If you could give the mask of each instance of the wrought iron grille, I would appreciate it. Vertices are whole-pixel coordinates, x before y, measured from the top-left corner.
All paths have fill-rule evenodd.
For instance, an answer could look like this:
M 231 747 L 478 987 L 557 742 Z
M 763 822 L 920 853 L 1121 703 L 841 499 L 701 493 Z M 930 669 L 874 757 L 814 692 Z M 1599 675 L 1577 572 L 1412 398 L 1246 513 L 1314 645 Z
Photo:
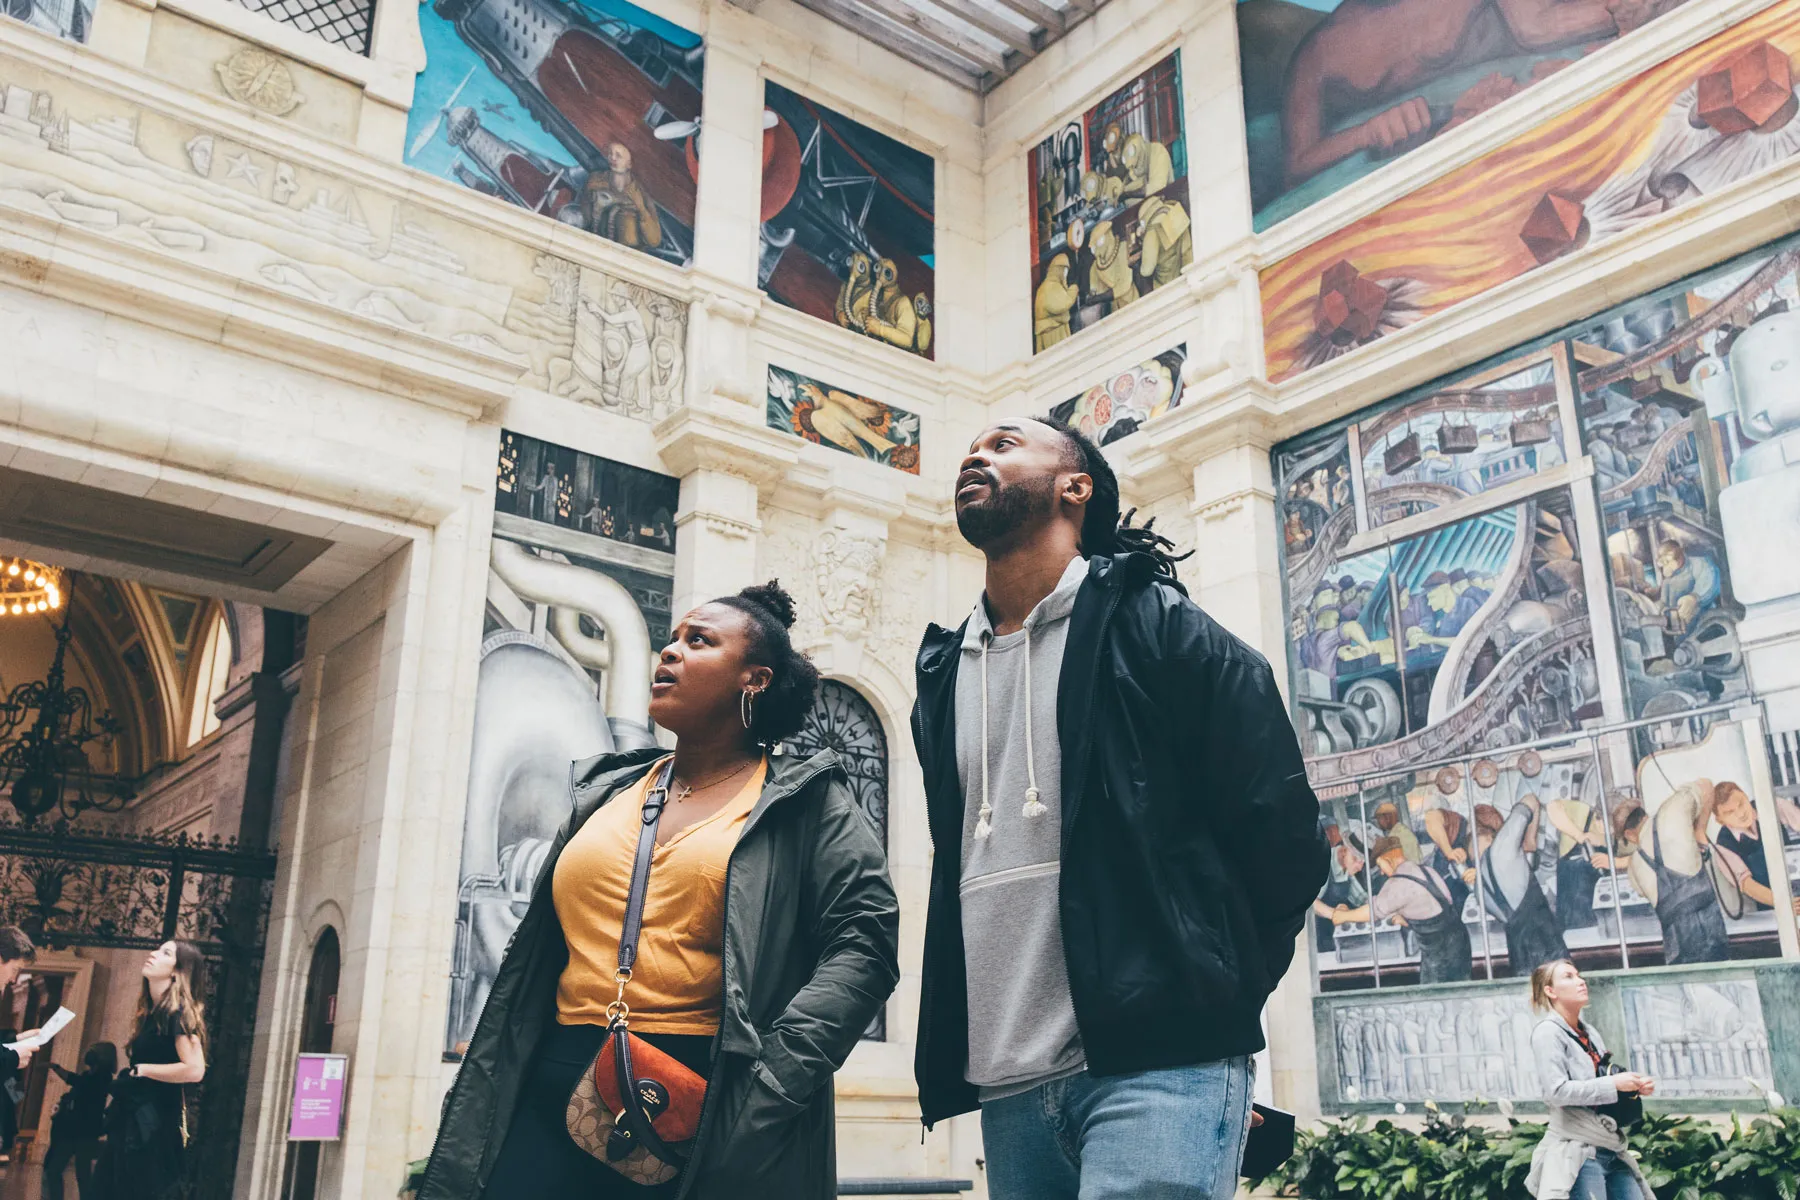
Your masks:
M 369 49 L 374 0 L 235 0 L 239 5 L 253 12 L 260 13 L 366 57 Z
M 885 847 L 887 843 L 888 803 L 888 759 L 886 734 L 875 708 L 850 686 L 831 679 L 820 682 L 818 697 L 802 731 L 786 741 L 786 753 L 804 757 L 829 748 L 838 754 L 848 778 L 852 792 Z M 885 1011 L 878 1012 L 863 1038 L 883 1042 L 886 1038 Z
M 153 948 L 174 937 L 192 942 L 210 958 L 260 946 L 271 899 L 276 858 L 272 851 L 240 851 L 232 842 L 173 836 L 125 836 L 58 826 L 29 826 L 0 821 L 0 922 L 20 924 L 38 945 Z M 233 885 L 248 880 L 254 893 L 253 912 L 245 909 L 245 891 Z

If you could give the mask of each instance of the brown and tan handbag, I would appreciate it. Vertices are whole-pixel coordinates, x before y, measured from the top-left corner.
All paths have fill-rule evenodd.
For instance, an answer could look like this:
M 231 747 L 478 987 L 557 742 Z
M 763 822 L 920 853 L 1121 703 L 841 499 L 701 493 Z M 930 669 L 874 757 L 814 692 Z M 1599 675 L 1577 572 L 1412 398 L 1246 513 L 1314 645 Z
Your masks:
M 673 759 L 664 763 L 642 809 L 642 823 L 620 941 L 617 970 L 618 998 L 608 1006 L 609 1034 L 571 1092 L 565 1115 L 567 1129 L 576 1146 L 634 1182 L 648 1186 L 675 1180 L 689 1161 L 697 1135 L 708 1082 L 700 1075 L 629 1031 L 625 992 L 636 958 L 647 886 L 662 811 L 667 802 Z

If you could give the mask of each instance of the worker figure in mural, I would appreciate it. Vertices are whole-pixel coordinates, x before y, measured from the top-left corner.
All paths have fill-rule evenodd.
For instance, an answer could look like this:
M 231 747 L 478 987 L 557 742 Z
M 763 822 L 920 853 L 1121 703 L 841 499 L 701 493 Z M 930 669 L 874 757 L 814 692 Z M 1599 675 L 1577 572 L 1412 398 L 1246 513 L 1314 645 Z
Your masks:
M 584 225 L 591 231 L 636 249 L 653 250 L 662 243 L 661 220 L 655 205 L 634 173 L 632 153 L 623 143 L 613 142 L 606 149 L 609 171 L 591 173 L 585 186 L 582 199 Z
M 1343 0 L 1299 45 L 1288 68 L 1283 116 L 1287 184 L 1292 187 L 1361 150 L 1380 157 L 1401 153 L 1429 139 L 1455 118 L 1451 113 L 1436 114 L 1425 97 L 1413 94 L 1427 84 L 1466 69 L 1504 59 L 1569 48 L 1577 57 L 1583 44 L 1608 40 L 1677 4 L 1680 0 Z M 1456 107 L 1476 111 L 1521 88 L 1516 80 L 1490 77 L 1491 98 L 1467 93 Z M 1345 116 L 1398 100 L 1360 123 L 1334 129 Z
M 1366 906 L 1370 899 L 1365 882 L 1365 847 L 1356 832 L 1344 834 L 1335 823 L 1325 829 L 1326 840 L 1331 849 L 1330 874 L 1325 886 L 1313 903 L 1316 948 L 1322 953 L 1334 950 L 1337 921 L 1333 918 L 1337 910 Z
M 1528 793 L 1503 817 L 1493 805 L 1477 804 L 1474 811 L 1479 866 L 1465 871 L 1465 882 L 1474 886 L 1478 869 L 1486 908 L 1504 924 L 1510 967 L 1515 974 L 1526 974 L 1540 964 L 1568 956 L 1560 924 L 1532 869 L 1540 810 L 1539 797 Z
M 1377 838 L 1370 849 L 1384 881 L 1368 904 L 1353 908 L 1347 906 L 1336 908 L 1331 919 L 1338 925 L 1393 920 L 1410 929 L 1420 954 L 1420 983 L 1467 982 L 1472 972 L 1472 948 L 1461 907 L 1452 900 L 1448 883 L 1437 873 L 1408 858 L 1400 840 L 1390 835 Z
M 1625 819 L 1623 837 L 1632 850 L 1629 874 L 1634 887 L 1652 903 L 1663 931 L 1664 963 L 1671 965 L 1724 961 L 1730 954 L 1721 901 L 1740 908 L 1743 895 L 1729 873 L 1715 869 L 1713 849 L 1705 834 L 1712 811 L 1715 790 L 1711 782 L 1703 779 L 1684 783 L 1663 800 L 1652 817 L 1646 818 L 1643 809 L 1634 809 Z
M 1409 648 L 1426 647 L 1449 647 L 1489 596 L 1484 589 L 1465 587 L 1459 592 L 1456 583 L 1466 581 L 1466 574 L 1459 571 L 1455 576 L 1442 570 L 1431 573 L 1424 581 L 1424 600 L 1429 611 L 1421 623 L 1406 628 L 1406 641 Z
M 1566 794 L 1551 801 L 1545 806 L 1544 815 L 1559 837 L 1556 882 L 1556 911 L 1560 927 L 1565 931 L 1594 927 L 1599 921 L 1592 904 L 1599 879 L 1612 864 L 1606 850 L 1606 834 L 1602 816 L 1594 806 Z
M 1656 558 L 1659 581 L 1656 598 L 1666 620 L 1672 614 L 1680 630 L 1684 631 L 1691 626 L 1700 613 L 1717 607 L 1722 591 L 1722 577 L 1718 566 L 1711 557 L 1699 552 L 1690 552 L 1677 541 L 1667 540 L 1658 547 Z
M 964 458 L 953 497 L 960 533 L 986 557 L 985 589 L 960 629 L 928 628 L 919 653 L 914 727 L 936 854 L 925 931 L 916 1072 L 923 1118 L 929 1123 L 980 1108 L 990 1196 L 998 1200 L 1071 1200 L 1100 1193 L 1224 1200 L 1236 1195 L 1242 1150 L 1250 1125 L 1251 1056 L 1264 1044 L 1259 1012 L 1282 975 L 1328 872 L 1328 852 L 1297 740 L 1269 664 L 1203 613 L 1178 583 L 1169 540 L 1120 518 L 1118 480 L 1096 444 L 1068 423 L 1050 418 L 1005 420 L 980 433 Z
M 1744 896 L 1760 909 L 1772 909 L 1776 903 L 1771 881 L 1769 862 L 1763 843 L 1756 806 L 1742 787 L 1727 780 L 1715 786 L 1713 816 L 1721 827 L 1715 842 Z M 1792 901 L 1796 912 L 1800 915 L 1800 898 Z
M 1421 862 L 1449 884 L 1454 909 L 1460 913 L 1470 891 L 1469 883 L 1464 879 L 1464 871 L 1472 858 L 1468 823 L 1460 813 L 1447 807 L 1434 807 L 1423 815 L 1428 842 L 1423 844 L 1424 852 Z

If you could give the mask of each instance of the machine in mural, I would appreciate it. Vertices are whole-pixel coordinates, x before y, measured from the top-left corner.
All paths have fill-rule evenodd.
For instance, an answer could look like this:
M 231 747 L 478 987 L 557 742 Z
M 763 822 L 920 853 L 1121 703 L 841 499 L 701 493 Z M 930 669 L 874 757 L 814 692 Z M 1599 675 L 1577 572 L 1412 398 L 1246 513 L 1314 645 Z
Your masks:
M 31 26 L 59 37 L 85 43 L 92 27 L 95 7 L 95 0 L 0 0 L 0 14 L 22 21 Z
M 1358 433 L 1362 451 L 1361 482 L 1368 504 L 1370 527 L 1384 525 L 1466 499 L 1565 462 L 1565 440 L 1556 403 L 1553 363 L 1545 360 L 1490 380 L 1470 380 L 1359 424 Z
M 472 1034 L 509 939 L 529 903 L 530 889 L 569 806 L 569 764 L 579 758 L 654 744 L 647 711 L 653 660 L 670 627 L 679 480 L 505 431 L 502 435 L 462 853 L 446 1058 L 459 1058 Z
M 1151 67 L 1036 146 L 1028 155 L 1028 177 L 1036 229 L 1032 250 L 1033 352 L 1044 350 L 1176 278 L 1192 259 L 1191 217 L 1178 52 Z
M 1260 231 L 1369 174 L 1380 166 L 1485 111 L 1680 4 L 1686 0 L 1575 0 L 1571 3 L 1521 5 L 1485 0 L 1238 0 L 1237 15 L 1256 229 Z
M 692 258 L 703 53 L 701 38 L 623 0 L 436 0 L 419 11 L 428 66 L 419 77 L 409 120 L 407 164 L 680 265 Z
M 933 358 L 934 219 L 935 165 L 932 157 L 772 82 L 765 82 L 764 175 L 759 283 L 778 302 L 923 357 Z
M 1270 378 L 1287 379 L 1570 253 L 1598 243 L 1787 160 L 1800 150 L 1800 98 L 1794 91 L 1793 55 L 1800 52 L 1800 0 L 1782 1 L 1540 126 L 1505 145 L 1297 252 L 1260 273 Z M 1405 3 L 1356 7 L 1387 12 L 1412 7 Z M 1556 11 L 1573 12 L 1583 4 L 1561 4 Z
M 1049 415 L 1069 423 L 1103 446 L 1137 431 L 1148 422 L 1179 406 L 1183 391 L 1181 369 L 1188 355 L 1185 343 L 1118 372 L 1075 397 L 1052 408 Z
M 1328 990 L 1510 977 L 1564 952 L 1585 967 L 1689 966 L 1778 955 L 1780 922 L 1800 880 L 1800 743 L 1787 703 L 1768 703 L 1774 734 L 1742 717 L 1756 678 L 1780 689 L 1800 654 L 1789 513 L 1800 498 L 1790 444 L 1800 440 L 1800 410 L 1781 381 L 1800 348 L 1800 241 L 1790 239 L 1601 314 L 1475 373 L 1420 389 L 1364 416 L 1277 448 L 1275 463 L 1287 580 L 1295 706 L 1334 857 L 1330 878 L 1313 911 L 1319 986 Z M 1678 991 L 1643 1011 L 1652 1024 L 1675 1002 L 1744 1013 L 1743 1003 Z M 1725 1025 L 1715 1032 L 1726 1053 L 1754 1058 L 1757 1051 Z M 1683 1084 L 1693 1096 L 1726 1095 L 1704 1069 Z M 1756 613 L 1757 638 L 1740 637 L 1740 624 Z M 1666 1040 L 1645 1025 L 1644 1054 Z
M 774 365 L 768 367 L 766 421 L 770 428 L 916 475 L 920 468 L 920 418 L 915 414 Z
M 1289 564 L 1290 641 L 1300 725 L 1320 778 L 1351 776 L 1402 762 L 1434 759 L 1473 745 L 1504 745 L 1567 732 L 1601 712 L 1572 500 L 1565 490 L 1470 517 L 1365 553 L 1347 553 L 1322 539 Z

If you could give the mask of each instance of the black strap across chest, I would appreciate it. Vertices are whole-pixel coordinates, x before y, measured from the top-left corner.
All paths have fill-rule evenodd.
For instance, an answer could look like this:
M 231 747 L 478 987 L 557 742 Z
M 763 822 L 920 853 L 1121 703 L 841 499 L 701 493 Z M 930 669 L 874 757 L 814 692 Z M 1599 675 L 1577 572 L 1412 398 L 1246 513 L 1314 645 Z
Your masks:
M 648 880 L 653 860 L 661 816 L 668 800 L 668 788 L 672 773 L 673 761 L 672 757 L 662 764 L 642 806 L 641 827 L 637 844 L 629 893 L 619 942 L 618 967 L 621 972 L 629 972 L 634 968 L 642 924 Z

